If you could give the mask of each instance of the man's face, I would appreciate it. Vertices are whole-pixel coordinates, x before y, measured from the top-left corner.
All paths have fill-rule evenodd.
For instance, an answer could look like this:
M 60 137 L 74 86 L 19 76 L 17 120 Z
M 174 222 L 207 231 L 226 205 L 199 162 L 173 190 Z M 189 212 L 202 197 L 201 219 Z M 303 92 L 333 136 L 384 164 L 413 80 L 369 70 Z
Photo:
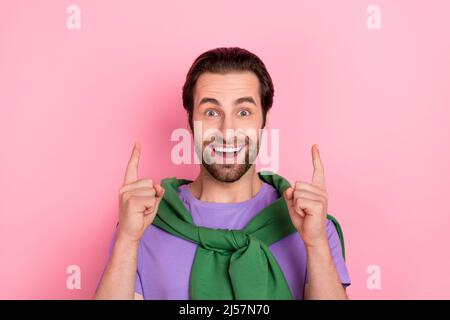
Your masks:
M 194 92 L 194 103 L 193 116 L 195 144 L 197 153 L 202 160 L 202 164 L 215 179 L 224 182 L 233 182 L 241 178 L 254 164 L 259 148 L 259 136 L 263 121 L 263 116 L 259 88 L 259 80 L 253 72 L 231 72 L 226 74 L 204 73 L 198 78 Z M 195 127 L 201 122 L 201 128 Z M 201 131 L 200 135 L 197 130 Z

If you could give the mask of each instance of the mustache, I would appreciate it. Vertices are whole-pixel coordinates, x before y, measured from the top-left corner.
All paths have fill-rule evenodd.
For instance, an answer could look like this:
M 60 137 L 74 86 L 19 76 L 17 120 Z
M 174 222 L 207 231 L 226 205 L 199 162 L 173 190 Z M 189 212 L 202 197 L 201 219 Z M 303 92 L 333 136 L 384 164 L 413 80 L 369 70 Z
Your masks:
M 203 142 L 203 146 L 213 145 L 216 146 L 230 147 L 234 147 L 247 145 L 250 143 L 250 139 L 247 135 L 245 138 L 237 138 L 237 137 L 226 140 L 219 138 L 221 137 L 217 138 L 216 136 L 212 136 L 208 138 L 206 138 Z

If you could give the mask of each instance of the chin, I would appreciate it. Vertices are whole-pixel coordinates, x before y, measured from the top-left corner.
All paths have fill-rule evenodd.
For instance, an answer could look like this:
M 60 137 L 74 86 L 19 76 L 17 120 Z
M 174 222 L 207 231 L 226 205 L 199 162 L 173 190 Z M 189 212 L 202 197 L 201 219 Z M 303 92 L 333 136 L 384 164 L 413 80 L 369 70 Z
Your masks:
M 208 172 L 213 177 L 217 180 L 223 182 L 231 183 L 239 180 L 250 168 L 252 164 L 217 164 L 209 165 L 204 163 L 203 165 Z

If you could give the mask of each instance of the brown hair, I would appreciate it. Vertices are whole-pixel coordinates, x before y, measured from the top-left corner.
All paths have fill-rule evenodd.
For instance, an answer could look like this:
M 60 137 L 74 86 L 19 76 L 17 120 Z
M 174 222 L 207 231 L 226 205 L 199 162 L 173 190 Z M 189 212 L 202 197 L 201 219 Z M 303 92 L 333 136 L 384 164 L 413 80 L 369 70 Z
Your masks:
M 251 71 L 258 77 L 260 85 L 259 88 L 263 114 L 263 123 L 262 127 L 264 127 L 266 120 L 266 114 L 271 107 L 273 102 L 274 90 L 272 80 L 264 64 L 260 58 L 254 54 L 244 49 L 237 47 L 222 47 L 207 51 L 200 55 L 193 63 L 187 74 L 185 84 L 183 85 L 182 92 L 183 105 L 188 113 L 189 119 L 189 124 L 193 130 L 193 101 L 194 89 L 197 81 L 201 74 L 206 72 L 219 73 L 225 73 L 235 71 Z

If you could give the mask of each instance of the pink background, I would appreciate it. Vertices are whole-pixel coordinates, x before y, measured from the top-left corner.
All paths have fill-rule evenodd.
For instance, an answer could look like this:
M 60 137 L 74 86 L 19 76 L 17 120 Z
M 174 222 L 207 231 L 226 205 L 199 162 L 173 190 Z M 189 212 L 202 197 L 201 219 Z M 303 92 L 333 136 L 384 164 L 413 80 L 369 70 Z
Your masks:
M 158 180 L 167 176 L 195 178 L 197 166 L 177 166 L 171 163 L 170 152 L 175 143 L 170 141 L 172 130 L 187 126 L 181 102 L 181 89 L 188 67 L 201 52 L 220 46 L 241 46 L 262 57 L 273 77 L 276 93 L 269 124 L 271 128 L 281 128 L 280 173 L 291 180 L 310 180 L 312 172 L 310 149 L 313 142 L 319 145 L 324 163 L 329 194 L 329 212 L 338 218 L 344 230 L 348 266 L 352 280 L 348 292 L 352 299 L 431 298 L 450 298 L 449 216 L 450 162 L 448 120 L 450 116 L 450 38 L 450 1 L 297 1 L 86 1 L 4 1 L 0 2 L 0 162 L 0 298 L 80 299 L 91 297 L 107 258 L 107 249 L 117 217 L 117 194 L 134 139 L 142 143 L 140 175 Z M 81 290 L 66 289 L 66 267 L 73 264 L 81 267 Z M 68 30 L 66 8 L 73 3 L 81 7 L 81 30 Z M 368 30 L 366 9 L 371 3 L 381 7 L 381 30 Z M 366 284 L 368 266 L 374 264 L 381 267 L 381 290 L 369 290 Z

